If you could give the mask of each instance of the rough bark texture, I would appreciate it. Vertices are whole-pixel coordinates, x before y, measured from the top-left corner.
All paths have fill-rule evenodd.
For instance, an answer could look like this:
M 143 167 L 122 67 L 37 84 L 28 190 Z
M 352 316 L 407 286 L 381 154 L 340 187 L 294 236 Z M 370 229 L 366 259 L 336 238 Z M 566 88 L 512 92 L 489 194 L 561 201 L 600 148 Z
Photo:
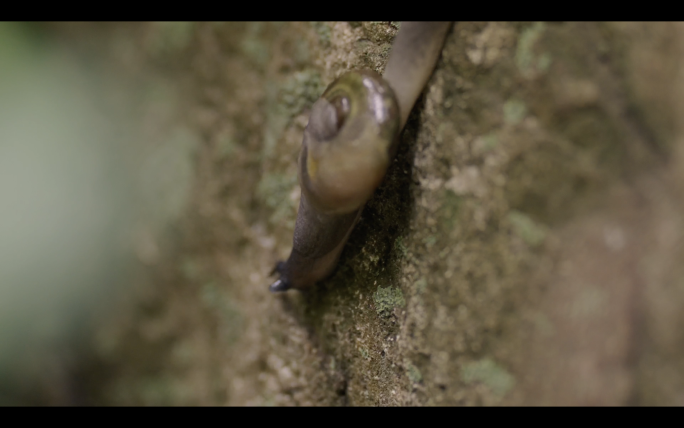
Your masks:
M 299 195 L 296 161 L 309 108 L 329 82 L 346 70 L 368 68 L 382 72 L 397 26 L 393 23 L 336 23 L 233 23 L 54 26 L 63 44 L 89 57 L 115 84 L 123 106 L 133 101 L 140 163 L 152 189 L 140 206 L 152 206 L 137 223 L 135 252 L 140 266 L 125 296 L 96 323 L 89 347 L 72 370 L 87 404 L 310 405 L 451 405 L 550 404 L 587 405 L 684 405 L 684 129 L 682 125 L 684 86 L 684 26 L 665 23 L 458 23 L 450 30 L 440 61 L 403 134 L 399 153 L 385 180 L 367 206 L 333 276 L 308 293 L 269 294 L 270 268 L 289 253 Z

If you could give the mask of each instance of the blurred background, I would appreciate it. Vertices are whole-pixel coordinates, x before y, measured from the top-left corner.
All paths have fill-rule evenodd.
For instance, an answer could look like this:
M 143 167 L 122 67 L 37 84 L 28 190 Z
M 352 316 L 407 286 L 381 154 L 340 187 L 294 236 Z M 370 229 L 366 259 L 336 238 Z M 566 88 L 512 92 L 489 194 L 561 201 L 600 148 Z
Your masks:
M 112 302 L 130 291 L 134 263 L 154 259 L 158 251 L 153 238 L 181 211 L 187 197 L 192 166 L 187 153 L 193 145 L 192 136 L 183 135 L 183 129 L 173 123 L 175 89 L 155 81 L 153 69 L 147 75 L 144 66 L 126 64 L 127 46 L 119 45 L 111 63 L 104 64 L 96 53 L 112 42 L 112 33 L 129 30 L 126 25 L 1 23 L 0 28 L 0 203 L 2 214 L 0 225 L 0 404 L 88 404 L 81 392 L 83 381 L 72 377 L 88 347 L 82 343 L 94 333 L 93 324 L 112 310 Z M 144 141 L 152 133 L 156 138 Z
M 670 23 L 458 23 L 448 36 L 439 65 L 403 132 L 400 151 L 382 186 L 366 207 L 334 275 L 306 293 L 269 294 L 270 269 L 289 254 L 298 202 L 297 157 L 310 106 L 334 78 L 351 69 L 383 71 L 399 22 L 221 23 L 0 23 L 0 405 L 684 405 L 684 121 L 684 26 Z

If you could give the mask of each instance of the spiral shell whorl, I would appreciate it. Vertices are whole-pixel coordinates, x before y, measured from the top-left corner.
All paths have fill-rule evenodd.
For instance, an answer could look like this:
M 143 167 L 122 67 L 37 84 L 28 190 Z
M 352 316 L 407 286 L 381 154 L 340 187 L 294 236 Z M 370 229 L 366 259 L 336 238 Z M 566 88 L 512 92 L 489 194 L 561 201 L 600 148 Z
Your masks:
M 352 212 L 362 206 L 370 197 L 383 178 L 390 161 L 388 150 L 400 131 L 399 109 L 393 90 L 381 76 L 371 71 L 352 71 L 344 74 L 331 84 L 312 108 L 311 117 L 304 133 L 303 146 L 299 162 L 301 184 L 305 197 L 317 209 L 328 214 Z

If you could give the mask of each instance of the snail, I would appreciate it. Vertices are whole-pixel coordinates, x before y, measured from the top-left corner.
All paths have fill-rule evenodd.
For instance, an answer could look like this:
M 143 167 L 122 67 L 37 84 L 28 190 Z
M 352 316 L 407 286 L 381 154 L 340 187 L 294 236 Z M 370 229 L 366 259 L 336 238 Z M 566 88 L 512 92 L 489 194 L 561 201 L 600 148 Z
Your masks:
M 279 273 L 279 278 L 269 287 L 272 292 L 286 291 L 291 288 L 305 289 L 331 274 L 337 264 L 343 248 L 365 205 L 381 182 L 396 151 L 400 133 L 407 121 L 410 111 L 431 75 L 440 53 L 450 22 L 403 22 L 395 39 L 383 78 L 375 72 L 365 70 L 347 72 L 330 84 L 321 97 L 314 103 L 304 135 L 299 160 L 299 177 L 302 193 L 295 226 L 292 251 L 287 261 L 278 262 L 272 273 Z

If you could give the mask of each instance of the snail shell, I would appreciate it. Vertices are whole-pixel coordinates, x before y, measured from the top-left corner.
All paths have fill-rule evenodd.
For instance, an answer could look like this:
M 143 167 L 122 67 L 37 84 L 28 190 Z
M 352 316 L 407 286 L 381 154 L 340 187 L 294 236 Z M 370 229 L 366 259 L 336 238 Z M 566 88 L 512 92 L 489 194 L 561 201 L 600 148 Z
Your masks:
M 390 161 L 389 149 L 399 132 L 399 112 L 394 92 L 380 75 L 371 71 L 355 71 L 344 74 L 332 83 L 313 106 L 309 122 L 304 132 L 303 145 L 299 160 L 300 183 L 306 198 L 316 209 L 327 214 L 346 213 L 356 210 L 366 202 L 383 179 Z

